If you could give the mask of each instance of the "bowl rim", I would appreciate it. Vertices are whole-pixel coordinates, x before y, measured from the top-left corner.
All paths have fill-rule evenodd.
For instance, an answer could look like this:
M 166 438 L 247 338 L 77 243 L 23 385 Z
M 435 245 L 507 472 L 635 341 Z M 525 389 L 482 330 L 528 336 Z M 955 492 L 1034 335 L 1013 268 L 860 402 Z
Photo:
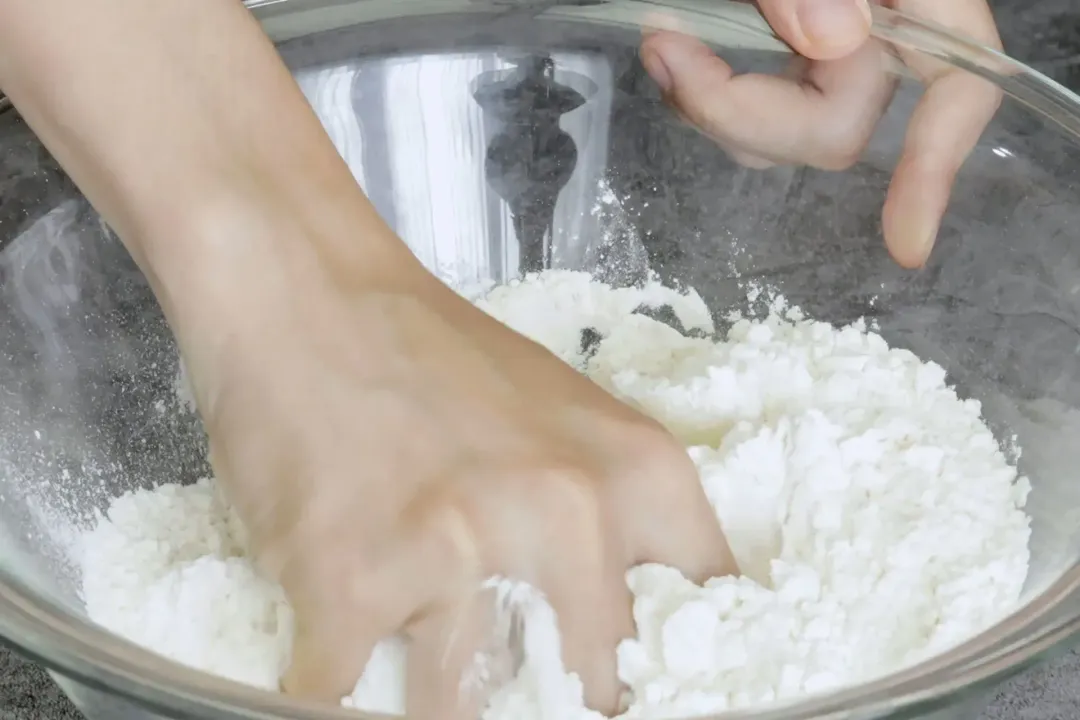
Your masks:
M 391 717 L 305 701 L 224 680 L 165 659 L 76 616 L 38 592 L 8 570 L 0 566 L 0 641 L 64 678 L 169 717 L 235 720 L 326 720 Z M 863 684 L 793 701 L 718 715 L 727 720 L 835 720 L 852 717 L 909 716 L 953 703 L 959 696 L 984 690 L 1061 648 L 1080 633 L 1080 610 L 1070 609 L 1069 599 L 1080 593 L 1080 564 L 1073 564 L 1048 588 L 1000 623 L 955 648 L 903 670 Z M 1005 93 L 1080 141 L 1080 96 L 1018 61 L 939 27 L 875 5 L 873 35 L 880 40 L 926 54 L 995 82 Z M 529 2 L 527 11 L 564 19 L 640 28 L 657 11 L 716 19 L 731 32 L 744 34 L 754 46 L 788 51 L 752 5 L 726 0 L 617 0 L 599 4 L 567 5 L 556 2 Z M 340 26 L 399 16 L 404 12 L 435 14 L 489 10 L 500 1 L 478 2 L 474 0 L 244 0 L 275 40 L 288 39 L 272 30 L 274 21 L 317 8 L 363 6 L 376 12 Z M 631 11 L 605 16 L 604 5 Z M 706 41 L 717 41 L 695 24 L 695 32 Z M 0 93 L 0 111 L 10 104 Z

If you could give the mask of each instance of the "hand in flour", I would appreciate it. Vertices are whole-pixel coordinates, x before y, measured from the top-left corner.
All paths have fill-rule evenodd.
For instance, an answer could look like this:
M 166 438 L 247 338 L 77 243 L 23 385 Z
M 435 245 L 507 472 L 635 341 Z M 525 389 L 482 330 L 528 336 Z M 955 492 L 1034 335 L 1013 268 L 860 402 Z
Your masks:
M 792 65 L 788 79 L 762 75 L 734 75 L 731 67 L 695 38 L 672 32 L 654 32 L 645 38 L 641 52 L 644 65 L 682 116 L 729 149 L 738 160 L 749 166 L 766 167 L 778 163 L 796 163 L 837 170 L 847 168 L 857 160 L 889 102 L 894 85 L 884 66 L 885 55 L 877 41 L 868 41 L 870 13 L 866 0 L 760 0 L 759 6 L 778 34 L 802 55 Z M 901 58 L 928 87 L 912 118 L 902 157 L 894 175 L 884 209 L 883 226 L 886 243 L 893 257 L 906 268 L 924 265 L 935 241 L 956 174 L 1000 104 L 1000 92 L 991 84 L 898 47 Z M 890 0 L 886 4 L 914 16 L 941 24 L 997 50 L 1002 46 L 986 0 Z
M 206 373 L 218 389 L 206 420 L 215 453 L 214 464 L 247 526 L 265 571 L 281 580 L 297 614 L 293 667 L 284 681 L 288 691 L 330 699 L 348 693 L 376 641 L 402 631 L 410 640 L 410 717 L 446 717 L 479 651 L 486 650 L 493 604 L 480 585 L 494 575 L 525 581 L 543 591 L 558 614 L 567 667 L 582 674 L 590 707 L 612 713 L 619 699 L 614 650 L 619 640 L 635 634 L 624 573 L 637 563 L 656 562 L 676 566 L 698 580 L 730 573 L 735 564 L 684 447 L 655 423 L 621 403 L 544 349 L 488 317 L 405 258 L 390 279 L 367 284 L 331 258 L 312 257 L 311 271 L 286 270 L 294 294 L 274 310 L 274 343 L 259 329 L 238 332 L 229 357 Z
M 731 573 L 734 561 L 686 451 L 658 425 L 619 402 L 549 353 L 461 299 L 424 270 L 369 204 L 260 26 L 238 2 L 193 3 L 188 0 L 11 0 L 0 4 L 0 85 L 138 260 L 177 335 L 210 440 L 213 465 L 243 519 L 260 566 L 282 583 L 297 615 L 293 662 L 283 684 L 292 693 L 335 701 L 350 691 L 377 640 L 402 632 L 410 639 L 410 717 L 451 717 L 462 673 L 484 647 L 492 601 L 479 588 L 492 575 L 526 581 L 545 593 L 559 615 L 567 666 L 582 675 L 591 707 L 611 713 L 617 706 L 615 643 L 634 632 L 625 570 L 643 561 L 675 565 L 696 579 Z

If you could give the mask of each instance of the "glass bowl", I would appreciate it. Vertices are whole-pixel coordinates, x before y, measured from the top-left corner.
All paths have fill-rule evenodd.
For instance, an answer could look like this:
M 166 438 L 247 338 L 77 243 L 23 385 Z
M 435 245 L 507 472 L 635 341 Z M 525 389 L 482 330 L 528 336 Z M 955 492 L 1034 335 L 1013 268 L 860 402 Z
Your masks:
M 942 364 L 962 394 L 979 399 L 994 430 L 1022 446 L 1021 468 L 1031 479 L 1032 565 L 1023 607 L 1000 625 L 941 656 L 865 685 L 731 717 L 770 719 L 911 717 L 975 707 L 992 685 L 1056 650 L 1077 633 L 1080 616 L 1080 483 L 1080 246 L 1080 98 L 1024 66 L 916 20 L 877 8 L 873 41 L 899 80 L 895 97 L 858 163 L 837 172 L 782 166 L 760 171 L 740 165 L 666 106 L 638 59 L 642 27 L 662 15 L 703 38 L 739 71 L 780 72 L 791 55 L 749 5 L 718 0 L 515 2 L 500 0 L 280 0 L 250 3 L 287 60 L 339 149 L 383 215 L 433 271 L 457 283 L 500 281 L 546 267 L 587 268 L 614 282 L 631 282 L 651 267 L 665 280 L 695 287 L 717 315 L 746 305 L 746 283 L 759 280 L 816 318 L 841 323 L 871 317 L 889 342 Z M 76 536 L 116 494 L 136 487 L 196 479 L 208 470 L 200 424 L 177 391 L 178 360 L 172 337 L 142 275 L 87 203 L 10 108 L 0 115 L 0 425 L 0 637 L 50 670 L 89 719 L 202 718 L 320 720 L 357 714 L 249 689 L 175 665 L 108 634 L 88 621 L 79 598 Z M 901 62 L 899 51 L 952 66 L 1004 91 L 1003 105 L 962 170 L 931 261 L 920 271 L 903 271 L 889 259 L 880 237 L 881 204 L 922 84 Z

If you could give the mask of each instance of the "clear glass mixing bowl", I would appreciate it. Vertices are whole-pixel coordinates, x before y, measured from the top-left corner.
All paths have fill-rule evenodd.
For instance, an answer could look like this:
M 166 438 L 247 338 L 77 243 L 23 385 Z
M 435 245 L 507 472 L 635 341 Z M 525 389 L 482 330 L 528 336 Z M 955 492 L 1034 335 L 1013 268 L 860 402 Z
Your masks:
M 1015 62 L 895 13 L 879 10 L 874 33 L 900 79 L 897 94 L 860 162 L 842 173 L 783 167 L 760 171 L 742 167 L 666 108 L 638 60 L 641 26 L 659 11 L 709 42 L 740 71 L 779 72 L 789 55 L 749 5 L 718 0 L 517 2 L 505 0 L 281 0 L 253 3 L 346 159 L 383 214 L 433 270 L 458 282 L 501 280 L 542 267 L 587 267 L 617 282 L 631 282 L 650 266 L 668 280 L 694 285 L 717 313 L 746 304 L 744 283 L 757 278 L 819 318 L 839 323 L 872 316 L 888 340 L 942 364 L 964 394 L 978 398 L 1002 439 L 1016 435 L 1034 488 L 1028 508 L 1034 520 L 1033 562 L 1025 606 L 1001 625 L 944 656 L 867 685 L 745 715 L 763 719 L 913 717 L 975 704 L 991 685 L 1062 646 L 1080 627 L 1080 483 L 1080 245 L 1080 98 Z M 176 392 L 178 361 L 173 341 L 150 291 L 129 257 L 11 109 L 0 115 L 0 483 L 0 637 L 48 667 L 89 718 L 345 718 L 357 715 L 233 685 L 172 664 L 119 640 L 89 623 L 82 610 L 74 549 L 78 531 L 119 491 L 169 481 L 191 481 L 207 471 L 200 425 Z M 1005 103 L 962 171 L 932 262 L 918 273 L 899 270 L 884 251 L 878 227 L 882 201 L 921 84 L 895 58 L 898 47 L 951 64 L 1004 89 Z

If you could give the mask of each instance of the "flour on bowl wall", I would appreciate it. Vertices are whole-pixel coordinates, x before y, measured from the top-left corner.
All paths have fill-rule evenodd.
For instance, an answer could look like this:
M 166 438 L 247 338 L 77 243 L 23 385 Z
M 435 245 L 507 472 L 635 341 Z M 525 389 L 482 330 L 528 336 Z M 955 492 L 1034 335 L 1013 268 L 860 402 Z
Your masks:
M 475 300 L 480 308 L 538 342 L 616 395 L 656 418 L 685 442 L 744 574 L 695 585 L 670 568 L 646 565 L 628 571 L 638 635 L 617 648 L 619 675 L 631 691 L 627 717 L 682 716 L 764 705 L 863 682 L 917 662 L 989 627 L 1016 608 L 1028 569 L 1029 519 L 1023 509 L 1030 485 L 1006 459 L 974 400 L 963 400 L 947 385 L 944 369 L 888 344 L 862 324 L 839 328 L 809 319 L 777 302 L 764 320 L 733 317 L 727 335 L 716 339 L 709 311 L 699 296 L 650 282 L 640 287 L 614 289 L 581 272 L 549 271 L 490 290 Z M 84 593 L 90 618 L 122 636 L 189 666 L 272 690 L 288 660 L 292 616 L 281 589 L 259 577 L 248 556 L 242 527 L 211 479 L 189 487 L 168 486 L 121 496 L 82 542 Z M 583 707 L 581 685 L 559 662 L 557 619 L 539 594 L 505 581 L 497 581 L 506 609 L 526 621 L 526 660 L 515 677 L 496 690 L 484 714 L 487 720 L 552 717 L 597 718 Z M 390 638 L 379 647 L 345 706 L 392 713 L 404 712 L 405 645 Z M 670 325 L 653 318 L 663 306 L 679 321 Z M 599 341 L 583 348 L 583 330 Z

